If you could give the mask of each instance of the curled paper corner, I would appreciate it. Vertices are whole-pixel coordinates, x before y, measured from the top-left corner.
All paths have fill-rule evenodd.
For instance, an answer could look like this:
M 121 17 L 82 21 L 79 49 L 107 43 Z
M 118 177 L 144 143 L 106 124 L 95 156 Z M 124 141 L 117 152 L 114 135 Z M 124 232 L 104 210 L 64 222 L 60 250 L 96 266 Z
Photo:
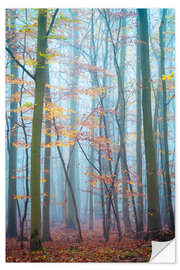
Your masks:
M 151 257 L 149 262 L 152 263 L 176 263 L 175 248 L 175 239 L 174 239 L 170 241 L 162 242 L 152 241 L 152 252 Z

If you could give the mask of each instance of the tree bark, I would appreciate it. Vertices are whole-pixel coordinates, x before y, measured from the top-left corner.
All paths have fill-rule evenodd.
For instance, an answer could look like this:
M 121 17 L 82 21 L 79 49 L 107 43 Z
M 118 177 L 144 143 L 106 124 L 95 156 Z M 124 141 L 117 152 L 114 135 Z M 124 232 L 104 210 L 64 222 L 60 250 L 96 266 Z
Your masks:
M 17 108 L 17 103 L 15 98 L 14 97 L 15 95 L 18 91 L 18 85 L 12 83 L 11 88 L 11 97 L 13 100 L 10 104 L 10 120 L 9 131 L 10 135 L 9 146 L 9 173 L 8 178 L 9 176 L 8 185 L 8 221 L 7 234 L 6 232 L 7 237 L 12 238 L 17 236 L 17 227 L 16 206 L 16 201 L 13 197 L 13 195 L 16 195 L 16 180 L 17 152 L 17 148 L 12 144 L 16 143 L 17 139 L 17 130 L 15 126 L 17 122 L 17 114 L 15 111 Z M 9 46 L 14 54 L 16 51 L 14 44 L 16 39 L 15 29 L 16 13 L 15 9 L 11 9 L 10 13 L 11 19 L 10 17 L 10 21 L 12 28 L 13 48 L 11 48 L 11 43 Z M 18 69 L 14 60 L 15 59 L 11 59 L 10 72 L 13 77 L 13 79 L 17 79 L 18 77 Z
M 169 169 L 169 157 L 168 136 L 168 131 L 167 112 L 167 108 L 166 101 L 167 103 L 166 90 L 166 80 L 162 80 L 163 101 L 163 128 L 164 140 L 165 160 L 165 178 L 167 189 L 167 195 L 168 209 L 170 230 L 174 236 L 175 231 L 174 212 L 173 214 L 171 187 L 171 181 Z M 165 46 L 164 41 L 166 29 L 166 9 L 163 9 L 163 13 L 161 23 L 159 29 L 160 50 L 160 61 L 161 79 L 165 72 L 165 52 L 164 50 Z
M 144 134 L 145 150 L 146 163 L 147 183 L 148 207 L 148 239 L 156 239 L 157 235 L 161 230 L 161 225 L 159 204 L 158 185 L 157 181 L 156 168 L 156 162 L 155 149 L 153 137 L 152 122 L 151 99 L 150 71 L 149 52 L 149 37 L 148 30 L 147 9 L 138 9 L 138 11 L 140 22 L 140 32 L 141 44 L 141 60 L 142 82 L 142 97 L 143 119 Z
M 43 194 L 44 192 L 43 203 L 43 225 L 42 240 L 45 241 L 51 241 L 50 228 L 50 164 L 51 152 L 51 148 L 49 147 L 45 148 L 44 167 L 44 178 L 46 181 L 44 184 L 44 189 Z M 45 128 L 47 133 L 45 137 L 45 143 L 46 145 L 51 143 L 51 136 L 47 134 L 52 132 L 51 131 L 51 121 L 52 120 L 48 119 L 49 114 L 46 110 L 45 117 Z M 47 86 L 45 89 L 45 105 L 48 105 L 48 103 L 51 103 L 50 90 Z M 46 83 L 50 84 L 49 83 L 49 66 L 47 63 L 45 67 L 46 75 Z
M 41 146 L 40 148 L 41 140 L 42 121 L 43 111 L 43 103 L 45 84 L 46 80 L 45 63 L 45 57 L 43 56 L 46 52 L 47 44 L 47 34 L 46 30 L 47 20 L 47 9 L 40 9 L 38 15 L 38 25 L 37 48 L 37 64 L 35 80 L 35 101 L 33 117 L 32 128 L 31 158 L 31 235 L 30 246 L 31 250 L 37 250 L 41 248 L 41 212 L 40 189 L 40 154 Z
M 143 192 L 142 177 L 142 147 L 141 143 L 142 137 L 141 139 L 142 119 L 142 108 L 141 110 L 142 102 L 142 96 L 140 84 L 141 77 L 140 54 L 140 47 L 139 43 L 137 43 L 136 54 L 136 84 L 137 88 L 136 97 L 136 131 L 137 135 L 136 144 L 136 159 L 137 165 L 136 163 L 137 177 L 137 182 L 138 188 L 137 188 L 139 195 L 137 201 L 137 209 L 138 229 L 137 233 L 139 238 L 144 230 L 143 218 L 144 214 L 143 195 L 142 197 Z M 137 31 L 137 40 L 140 40 L 139 33 L 139 28 Z M 138 18 L 137 21 L 138 23 Z
M 70 148 L 70 152 L 71 154 L 72 147 L 74 147 L 74 149 L 72 153 L 70 164 L 68 171 L 69 179 L 71 182 L 72 189 L 73 189 L 77 204 L 77 209 L 80 208 L 80 200 L 79 195 L 80 197 L 79 188 L 79 180 L 78 159 L 78 150 L 76 146 L 77 145 L 71 147 Z M 78 99 L 76 99 L 76 94 L 78 82 L 78 66 L 75 61 L 74 62 L 71 66 L 72 92 L 72 94 L 70 108 L 77 113 L 73 114 L 72 113 L 71 119 L 71 123 L 70 123 L 72 130 L 76 130 L 75 124 L 76 116 L 78 112 Z M 67 227 L 71 229 L 76 229 L 76 221 L 74 209 L 72 195 L 71 197 L 71 192 L 68 185 L 68 193 L 67 198 L 68 196 L 67 207 Z M 76 60 L 79 56 L 79 49 L 76 47 L 79 41 L 78 28 L 78 23 L 74 21 L 73 27 L 73 31 L 72 35 L 73 37 L 73 59 L 75 59 Z M 76 20 L 78 15 L 77 11 L 71 11 L 72 19 Z

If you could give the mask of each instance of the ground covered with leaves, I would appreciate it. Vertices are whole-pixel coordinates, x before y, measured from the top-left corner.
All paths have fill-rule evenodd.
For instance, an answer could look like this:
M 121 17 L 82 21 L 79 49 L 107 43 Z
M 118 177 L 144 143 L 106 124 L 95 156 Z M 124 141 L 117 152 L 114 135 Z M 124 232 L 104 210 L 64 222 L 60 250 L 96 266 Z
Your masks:
M 29 241 L 24 242 L 24 249 L 20 249 L 20 242 L 15 239 L 7 239 L 6 250 L 6 261 L 9 262 L 78 262 L 148 262 L 151 256 L 151 241 L 138 240 L 125 237 L 118 243 L 116 232 L 112 233 L 109 242 L 105 243 L 102 235 L 102 231 L 96 229 L 93 231 L 83 230 L 83 242 L 78 243 L 77 237 L 77 233 L 74 231 L 62 229 L 54 228 L 51 233 L 53 241 L 49 242 L 43 242 L 43 249 L 39 251 L 31 252 L 29 248 Z

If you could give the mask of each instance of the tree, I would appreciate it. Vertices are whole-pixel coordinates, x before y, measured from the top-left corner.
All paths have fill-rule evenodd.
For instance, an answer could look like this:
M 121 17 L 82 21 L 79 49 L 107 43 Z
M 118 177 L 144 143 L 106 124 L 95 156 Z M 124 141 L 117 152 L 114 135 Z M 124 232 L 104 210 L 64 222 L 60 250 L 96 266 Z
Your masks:
M 164 140 L 165 160 L 165 177 L 167 189 L 167 195 L 168 209 L 169 219 L 170 229 L 173 235 L 174 235 L 175 231 L 175 226 L 173 209 L 172 205 L 171 182 L 169 168 L 169 155 L 168 138 L 168 134 L 167 113 L 167 107 L 166 86 L 166 80 L 162 80 L 163 102 L 163 109 L 162 107 L 163 114 L 163 126 Z M 161 77 L 162 79 L 164 74 L 165 76 L 165 50 L 164 52 L 165 47 L 165 43 L 164 39 L 166 30 L 166 17 L 167 9 L 163 9 L 163 13 L 160 26 L 159 29 L 160 52 L 160 71 Z
M 129 199 L 127 196 L 129 190 L 128 189 L 128 184 L 127 180 L 130 181 L 130 179 L 128 171 L 127 158 L 125 140 L 126 133 L 125 120 L 126 108 L 124 92 L 125 71 L 126 51 L 126 44 L 122 43 L 121 47 L 120 58 L 121 75 L 119 73 L 118 76 L 121 76 L 121 95 L 121 99 L 118 100 L 119 104 L 117 102 L 117 110 L 119 110 L 118 114 L 120 131 L 120 144 L 122 148 L 121 153 L 121 161 L 120 159 L 121 167 L 121 172 L 123 180 L 123 217 L 125 228 L 125 233 L 127 234 L 132 232 L 132 229 L 130 221 L 129 206 Z M 122 20 L 121 27 L 124 28 L 126 27 L 126 17 L 125 17 L 120 20 Z M 127 30 L 123 30 L 123 35 L 125 35 Z
M 8 218 L 7 237 L 12 238 L 12 237 L 16 237 L 17 233 L 17 228 L 16 205 L 16 201 L 13 196 L 16 194 L 16 177 L 17 155 L 17 149 L 14 145 L 14 144 L 17 140 L 17 130 L 16 126 L 17 122 L 17 113 L 15 112 L 17 108 L 17 102 L 15 98 L 14 98 L 16 94 L 18 91 L 18 85 L 16 84 L 12 84 L 11 87 L 11 98 L 12 100 L 10 106 L 10 118 L 9 131 L 10 135 L 9 146 L 9 173 L 8 178 L 9 176 L 8 187 Z M 16 26 L 15 28 L 16 20 L 16 10 L 13 9 L 9 11 L 10 13 L 11 36 L 11 41 L 9 41 L 8 47 L 15 55 L 16 51 Z M 18 68 L 14 60 L 14 59 L 11 58 L 10 67 L 10 72 L 13 78 L 16 79 L 18 78 Z
M 91 184 L 91 181 L 89 187 L 90 188 L 89 193 L 89 230 L 93 230 L 94 226 L 94 217 L 93 202 L 93 188 Z
M 144 230 L 143 222 L 144 212 L 143 200 L 142 193 L 143 195 L 142 175 L 142 152 L 141 137 L 142 131 L 141 133 L 142 127 L 142 108 L 141 110 L 142 102 L 142 96 L 140 83 L 141 83 L 140 79 L 141 80 L 140 51 L 140 45 L 141 44 L 137 43 L 136 52 L 136 84 L 137 88 L 136 97 L 136 131 L 137 135 L 136 144 L 136 153 L 137 179 L 138 191 L 139 195 L 137 201 L 137 206 L 138 226 L 138 237 L 140 237 L 140 236 Z M 137 40 L 140 40 L 139 33 L 139 27 L 137 30 Z M 137 24 L 138 22 L 138 16 L 137 18 Z
M 78 187 L 79 189 L 78 168 L 78 150 L 76 146 L 74 146 L 74 149 L 71 155 L 71 160 L 69 166 L 68 173 L 75 196 L 77 203 L 77 207 L 80 207 L 79 192 Z M 77 94 L 78 76 L 78 66 L 74 60 L 72 61 L 74 61 L 71 66 L 71 70 L 72 88 L 71 86 L 72 92 L 71 102 L 70 106 L 72 110 L 76 112 L 76 114 L 72 114 L 70 124 L 72 128 L 72 130 L 75 130 L 76 120 L 76 116 L 78 112 Z M 79 56 L 79 49 L 75 46 L 77 46 L 79 40 L 78 27 L 78 22 L 76 22 L 78 14 L 79 13 L 75 10 L 71 12 L 72 20 L 74 21 L 72 37 L 73 39 L 73 59 L 77 59 Z M 74 210 L 73 202 L 72 198 L 71 193 L 68 186 L 67 211 L 67 227 L 71 229 L 75 229 L 76 227 L 76 220 Z M 72 150 L 73 145 L 71 148 L 70 146 L 70 154 Z
M 94 226 L 94 207 L 93 190 L 93 186 L 91 180 L 89 182 L 89 230 L 93 230 Z M 90 151 L 90 158 L 91 162 L 95 163 L 94 162 L 94 157 L 93 146 L 91 146 Z M 95 103 L 93 98 L 92 103 L 92 112 L 94 109 Z M 92 129 L 92 139 L 94 136 L 94 129 Z M 93 168 L 90 168 L 90 171 L 93 172 Z
M 76 222 L 78 233 L 78 240 L 81 242 L 83 240 L 81 232 L 81 227 L 79 218 L 78 213 L 77 205 L 74 192 L 70 179 L 69 180 L 68 169 L 66 167 L 61 151 L 59 146 L 57 146 L 57 149 L 59 157 L 61 161 L 65 176 L 66 181 L 68 185 L 68 187 L 70 191 L 73 205 L 74 209 L 74 211 Z M 58 130 L 56 125 L 55 118 L 53 118 L 53 121 L 56 132 L 57 137 L 57 141 L 59 141 L 59 137 Z
M 123 67 L 122 72 L 118 60 L 117 53 L 118 45 L 117 47 L 121 26 L 121 17 L 119 20 L 117 35 L 116 39 L 113 38 L 112 32 L 110 26 L 110 21 L 108 18 L 106 10 L 103 10 L 103 14 L 110 36 L 112 44 L 113 52 L 113 60 L 117 78 L 118 97 L 115 108 L 115 115 L 120 137 L 120 149 L 117 158 L 114 175 L 118 174 L 117 173 L 117 167 L 119 163 L 119 160 L 121 160 L 121 172 L 123 180 L 124 189 L 123 191 L 124 195 L 123 202 L 123 209 L 124 217 L 125 229 L 127 233 L 132 232 L 132 230 L 129 215 L 129 208 L 127 196 L 128 186 L 130 190 L 131 196 L 134 215 L 136 227 L 136 233 L 137 231 L 137 217 L 135 201 L 133 192 L 133 188 L 132 188 L 130 175 L 127 162 L 126 146 L 125 141 L 125 137 L 126 133 L 125 128 L 126 106 L 126 103 L 124 89 L 124 73 L 125 71 Z M 122 48 L 121 53 L 121 65 L 124 65 L 125 57 L 125 49 Z M 128 185 L 127 183 L 128 180 Z
M 144 136 L 145 148 L 146 166 L 147 184 L 148 206 L 148 237 L 151 239 L 155 239 L 157 235 L 161 230 L 161 225 L 159 203 L 158 186 L 157 182 L 156 167 L 156 160 L 154 143 L 153 136 L 152 123 L 151 100 L 150 72 L 149 51 L 149 37 L 148 30 L 147 9 L 138 9 L 139 18 L 140 22 L 140 27 L 141 49 L 141 61 L 142 83 L 142 97 L 143 119 Z
M 45 149 L 44 168 L 44 180 L 45 178 L 44 187 L 43 208 L 43 225 L 42 240 L 45 241 L 51 241 L 50 228 L 50 182 L 51 176 L 50 178 L 51 164 L 51 149 L 50 147 L 46 147 Z M 51 98 L 49 85 L 50 81 L 49 70 L 49 64 L 45 62 L 46 82 L 47 86 L 45 89 L 45 99 L 44 97 L 45 106 L 48 106 L 51 102 Z M 49 113 L 46 109 L 45 116 L 45 131 L 46 129 L 45 143 L 46 145 L 50 145 L 51 143 L 51 137 L 50 135 L 52 127 L 51 123 L 51 119 L 49 119 Z M 48 36 L 52 30 L 55 19 L 58 13 L 58 9 L 56 9 L 53 16 L 47 32 L 47 38 Z M 48 41 L 46 45 L 46 51 L 48 47 Z
M 50 241 L 52 240 L 50 234 L 50 178 L 51 180 L 50 173 L 50 163 L 51 153 L 51 149 L 52 148 L 49 147 L 45 148 L 44 167 L 44 177 L 45 181 L 44 184 L 43 211 L 43 228 L 42 237 L 43 241 Z M 51 121 L 49 118 L 48 120 L 49 114 L 47 110 L 45 113 L 45 130 L 46 128 L 45 144 L 47 145 L 51 143 L 51 138 L 49 134 L 51 133 Z M 50 91 L 50 90 L 47 86 L 45 89 L 45 105 L 46 105 L 51 102 Z M 45 65 L 46 79 L 46 83 L 49 84 L 49 65 L 47 64 Z
M 47 24 L 47 9 L 40 9 L 38 12 L 38 23 L 37 46 L 37 63 L 35 79 L 35 98 L 32 128 L 31 156 L 31 235 L 30 246 L 31 250 L 37 250 L 41 248 L 41 213 L 40 190 L 40 150 L 42 125 L 43 105 L 44 91 L 46 80 L 45 59 L 44 55 L 46 54 L 47 42 L 47 34 L 46 30 Z

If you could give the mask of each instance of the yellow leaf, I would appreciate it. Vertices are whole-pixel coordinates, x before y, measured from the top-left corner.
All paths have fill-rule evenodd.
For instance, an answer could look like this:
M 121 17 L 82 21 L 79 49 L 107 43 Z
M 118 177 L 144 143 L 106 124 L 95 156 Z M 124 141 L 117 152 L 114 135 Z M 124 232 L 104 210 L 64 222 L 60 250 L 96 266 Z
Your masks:
M 135 133 L 131 133 L 132 137 L 137 138 L 137 134 Z
M 13 147 L 18 148 L 18 144 L 14 143 L 12 143 Z
M 50 144 L 46 144 L 45 147 L 46 148 L 50 148 L 52 146 Z
M 41 179 L 40 182 L 42 183 L 44 183 L 48 180 L 44 179 Z

